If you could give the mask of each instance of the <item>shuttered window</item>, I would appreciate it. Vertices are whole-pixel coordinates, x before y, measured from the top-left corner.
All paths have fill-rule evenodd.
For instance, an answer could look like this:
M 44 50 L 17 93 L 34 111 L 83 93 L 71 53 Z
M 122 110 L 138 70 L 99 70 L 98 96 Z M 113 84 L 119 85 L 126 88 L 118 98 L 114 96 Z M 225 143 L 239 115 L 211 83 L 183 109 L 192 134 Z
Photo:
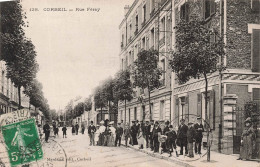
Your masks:
M 181 19 L 186 21 L 187 23 L 189 20 L 189 7 L 188 3 L 186 3 L 182 5 L 180 11 L 180 17 Z
M 260 29 L 253 29 L 252 31 L 252 35 L 251 40 L 252 38 L 251 44 L 252 66 L 252 71 L 255 72 L 260 72 Z

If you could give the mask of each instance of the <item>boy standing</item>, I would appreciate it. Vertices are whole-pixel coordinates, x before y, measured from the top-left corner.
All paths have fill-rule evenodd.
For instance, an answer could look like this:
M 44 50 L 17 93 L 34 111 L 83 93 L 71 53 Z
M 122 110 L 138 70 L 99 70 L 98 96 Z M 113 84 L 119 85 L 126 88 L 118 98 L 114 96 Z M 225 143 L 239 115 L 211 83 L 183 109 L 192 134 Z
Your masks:
M 172 156 L 173 148 L 174 148 L 176 153 L 176 157 L 178 157 L 178 153 L 176 149 L 176 143 L 177 135 L 175 131 L 174 130 L 172 125 L 170 125 L 169 128 L 169 132 L 166 133 L 167 137 L 166 143 L 168 146 L 170 155 L 168 156 L 170 157 Z
M 64 137 L 67 138 L 66 136 L 66 133 L 67 129 L 65 124 L 62 129 L 63 133 L 63 139 Z

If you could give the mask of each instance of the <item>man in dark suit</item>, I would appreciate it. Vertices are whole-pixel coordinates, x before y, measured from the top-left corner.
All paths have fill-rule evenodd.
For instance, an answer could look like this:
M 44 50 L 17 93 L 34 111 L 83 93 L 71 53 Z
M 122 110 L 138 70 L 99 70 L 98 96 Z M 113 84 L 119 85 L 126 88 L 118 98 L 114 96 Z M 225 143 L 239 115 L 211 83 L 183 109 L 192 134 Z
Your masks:
M 93 121 L 91 121 L 91 124 L 88 128 L 88 132 L 90 140 L 90 147 L 92 144 L 95 145 L 94 139 L 94 135 L 96 131 L 96 127 L 93 125 Z
M 149 135 L 150 143 L 150 147 L 153 152 L 154 148 L 153 135 L 154 124 L 154 120 L 151 120 L 148 130 L 149 130 Z
M 201 119 L 200 117 L 197 117 L 197 122 L 194 126 L 195 132 L 196 130 L 195 137 L 195 154 L 201 154 L 201 145 L 203 136 L 204 128 L 202 124 Z
M 45 136 L 45 142 L 48 143 L 48 141 L 50 134 L 50 127 L 48 123 L 49 123 L 48 120 L 44 126 L 43 125 L 43 129 Z
M 121 123 L 118 123 L 118 125 L 116 129 L 116 134 L 115 145 L 116 147 L 118 142 L 119 143 L 118 145 L 120 148 L 121 142 L 121 138 L 123 134 L 123 128 L 121 127 Z
M 161 127 L 160 129 L 159 124 L 156 120 L 155 125 L 155 127 L 153 129 L 153 136 L 154 146 L 154 150 L 155 154 L 157 152 L 159 152 L 159 143 L 160 145 L 158 137 L 162 132 Z
M 150 135 L 149 128 L 149 121 L 146 121 L 146 123 L 144 127 L 144 135 L 146 142 L 146 148 L 150 147 L 149 146 L 149 133 Z
M 185 154 L 188 154 L 187 143 L 187 133 L 188 127 L 189 126 L 185 125 L 185 121 L 186 120 L 182 119 L 180 120 L 181 124 L 178 129 L 177 137 L 177 141 L 178 139 L 180 144 L 181 149 L 180 151 L 180 155 L 183 155 L 183 147 L 185 147 Z
M 133 125 L 131 127 L 131 131 L 132 141 L 132 145 L 138 145 L 137 139 L 138 127 L 136 124 L 136 121 L 132 121 Z
M 165 124 L 165 128 L 164 126 L 163 133 L 161 134 L 166 135 L 168 135 L 166 134 L 170 131 L 169 126 L 169 121 L 166 121 Z M 165 152 L 167 152 L 167 146 L 165 141 L 163 144 L 162 142 L 161 148 L 162 146 L 162 151 Z

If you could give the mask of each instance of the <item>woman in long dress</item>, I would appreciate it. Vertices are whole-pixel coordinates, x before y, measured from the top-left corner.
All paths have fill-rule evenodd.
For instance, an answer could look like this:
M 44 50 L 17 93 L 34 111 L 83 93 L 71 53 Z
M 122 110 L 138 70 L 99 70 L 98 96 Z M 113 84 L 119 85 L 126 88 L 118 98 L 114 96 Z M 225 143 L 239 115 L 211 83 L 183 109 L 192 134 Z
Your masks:
M 114 124 L 113 120 L 112 123 L 111 121 L 109 125 L 111 126 L 109 128 L 111 133 L 110 134 L 108 146 L 109 146 L 111 147 L 115 145 L 115 136 L 116 136 L 115 132 L 116 130 L 113 125 Z
M 252 159 L 253 151 L 256 146 L 256 135 L 255 130 L 251 122 L 251 118 L 250 117 L 245 120 L 246 128 L 242 134 L 241 144 L 240 151 L 240 156 L 238 160 L 244 160 L 242 159 L 248 160 Z
M 76 126 L 72 125 L 72 135 L 75 135 L 75 127 Z
M 144 141 L 143 133 L 142 129 L 141 125 L 138 131 L 137 139 L 138 141 L 139 149 L 143 149 Z

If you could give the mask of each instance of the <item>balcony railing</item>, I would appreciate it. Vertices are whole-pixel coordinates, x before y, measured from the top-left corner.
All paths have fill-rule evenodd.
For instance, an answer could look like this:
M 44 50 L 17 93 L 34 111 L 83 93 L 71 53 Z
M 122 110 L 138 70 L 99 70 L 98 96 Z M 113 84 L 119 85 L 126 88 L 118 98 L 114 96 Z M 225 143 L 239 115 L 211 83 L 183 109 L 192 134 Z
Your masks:
M 160 38 L 159 45 L 161 48 L 164 44 L 165 46 L 165 35 L 161 40 Z

